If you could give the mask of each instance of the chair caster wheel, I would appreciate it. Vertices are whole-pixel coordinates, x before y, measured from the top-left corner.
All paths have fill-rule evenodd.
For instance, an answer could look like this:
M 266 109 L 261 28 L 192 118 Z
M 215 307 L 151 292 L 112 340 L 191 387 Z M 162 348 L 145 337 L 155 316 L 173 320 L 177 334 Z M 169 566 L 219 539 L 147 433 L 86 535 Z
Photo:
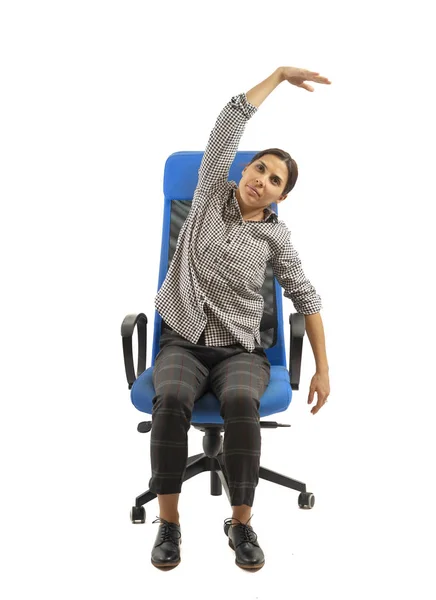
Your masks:
M 309 509 L 313 508 L 315 501 L 315 497 L 312 493 L 306 492 L 301 492 L 299 495 L 298 499 L 298 503 L 299 507 L 305 509 Z
M 130 513 L 130 516 L 132 523 L 137 524 L 141 524 L 145 523 L 145 510 L 143 506 L 137 507 L 138 506 L 133 506 Z

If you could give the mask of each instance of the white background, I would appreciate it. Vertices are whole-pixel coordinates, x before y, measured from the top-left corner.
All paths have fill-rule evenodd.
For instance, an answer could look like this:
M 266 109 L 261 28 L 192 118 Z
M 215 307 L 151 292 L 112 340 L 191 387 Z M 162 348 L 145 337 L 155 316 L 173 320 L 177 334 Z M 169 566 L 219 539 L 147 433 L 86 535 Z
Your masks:
M 0 13 L 1 225 L 1 493 L 2 598 L 173 598 L 183 591 L 193 598 L 320 598 L 382 598 L 401 591 L 405 597 L 435 598 L 436 590 L 430 571 L 434 563 L 434 458 L 435 454 L 434 183 L 435 139 L 434 34 L 429 2 L 219 2 L 148 3 L 123 1 L 25 2 L 3 1 Z M 136 496 L 147 489 L 150 475 L 149 436 L 136 433 L 137 422 L 151 418 L 132 407 L 124 372 L 120 327 L 126 314 L 144 311 L 149 318 L 147 368 L 150 362 L 161 236 L 164 162 L 173 151 L 204 149 L 218 113 L 231 96 L 249 90 L 282 64 L 317 70 L 333 82 L 310 93 L 284 82 L 267 98 L 247 126 L 239 149 L 255 151 L 276 145 L 290 152 L 299 165 L 299 182 L 278 211 L 291 230 L 306 274 L 322 298 L 331 390 L 328 404 L 314 417 L 306 400 L 316 365 L 306 336 L 300 388 L 286 413 L 271 417 L 293 427 L 262 432 L 262 465 L 305 482 L 317 498 L 313 511 L 298 509 L 298 493 L 261 480 L 256 492 L 252 523 L 266 556 L 266 566 L 255 575 L 239 570 L 222 531 L 223 520 L 232 515 L 226 496 L 210 497 L 208 473 L 186 482 L 179 504 L 183 537 L 181 565 L 167 574 L 151 566 L 150 555 L 158 525 L 150 524 L 158 513 L 157 499 L 146 505 L 147 524 L 131 525 L 129 513 Z M 190 428 L 189 453 L 201 452 L 202 433 Z M 286 342 L 292 304 L 284 298 Z

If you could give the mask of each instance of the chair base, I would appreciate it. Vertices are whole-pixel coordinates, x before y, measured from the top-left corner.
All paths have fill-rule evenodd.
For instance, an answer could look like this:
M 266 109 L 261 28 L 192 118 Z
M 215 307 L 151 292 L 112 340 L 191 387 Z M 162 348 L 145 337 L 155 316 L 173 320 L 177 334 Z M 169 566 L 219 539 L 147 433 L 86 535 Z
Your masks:
M 217 497 L 222 494 L 223 487 L 230 502 L 230 495 L 227 480 L 222 449 L 223 439 L 222 435 L 223 425 L 217 424 L 192 424 L 196 428 L 205 432 L 203 439 L 204 452 L 188 458 L 183 481 L 184 482 L 198 474 L 207 471 L 211 473 L 210 484 L 210 494 Z M 259 478 L 269 481 L 300 492 L 299 501 L 300 508 L 312 508 L 314 504 L 314 495 L 306 492 L 306 484 L 261 466 L 260 465 Z M 138 508 L 157 497 L 155 493 L 148 490 L 136 498 L 134 508 Z M 281 426 L 276 423 L 266 422 L 261 422 L 261 426 L 272 427 Z M 143 427 L 144 431 L 149 429 Z

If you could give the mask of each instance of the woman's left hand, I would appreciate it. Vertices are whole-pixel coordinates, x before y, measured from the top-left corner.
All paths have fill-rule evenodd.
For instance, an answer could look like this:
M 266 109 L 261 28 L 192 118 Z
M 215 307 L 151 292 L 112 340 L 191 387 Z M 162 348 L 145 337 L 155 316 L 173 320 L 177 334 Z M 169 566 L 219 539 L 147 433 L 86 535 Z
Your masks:
M 316 372 L 311 381 L 309 394 L 308 399 L 308 404 L 311 404 L 314 398 L 315 391 L 317 394 L 318 399 L 316 404 L 311 410 L 311 414 L 316 414 L 320 409 L 327 401 L 327 397 L 328 397 L 330 393 L 330 389 L 329 376 L 327 372 Z
M 288 66 L 280 67 L 280 75 L 282 80 L 286 80 L 291 84 L 304 89 L 313 93 L 314 88 L 304 81 L 310 81 L 321 84 L 331 84 L 331 81 L 327 77 L 321 76 L 318 72 L 314 72 L 307 69 L 292 67 Z

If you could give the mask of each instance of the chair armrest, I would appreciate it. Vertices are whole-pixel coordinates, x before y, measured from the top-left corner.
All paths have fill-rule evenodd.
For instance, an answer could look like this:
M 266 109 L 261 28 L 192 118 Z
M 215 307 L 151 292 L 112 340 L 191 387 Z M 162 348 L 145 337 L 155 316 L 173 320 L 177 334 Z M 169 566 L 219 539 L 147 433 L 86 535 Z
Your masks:
M 289 366 L 291 389 L 298 391 L 299 387 L 301 367 L 303 340 L 305 332 L 305 318 L 303 314 L 299 313 L 291 313 L 289 317 L 290 329 L 290 347 Z
M 126 375 L 130 390 L 136 378 L 138 376 L 144 372 L 146 365 L 147 325 L 148 320 L 144 313 L 130 314 L 125 317 L 121 326 L 121 331 L 125 369 Z M 135 326 L 137 326 L 138 340 L 138 351 L 137 374 L 135 377 L 133 355 L 132 338 Z

